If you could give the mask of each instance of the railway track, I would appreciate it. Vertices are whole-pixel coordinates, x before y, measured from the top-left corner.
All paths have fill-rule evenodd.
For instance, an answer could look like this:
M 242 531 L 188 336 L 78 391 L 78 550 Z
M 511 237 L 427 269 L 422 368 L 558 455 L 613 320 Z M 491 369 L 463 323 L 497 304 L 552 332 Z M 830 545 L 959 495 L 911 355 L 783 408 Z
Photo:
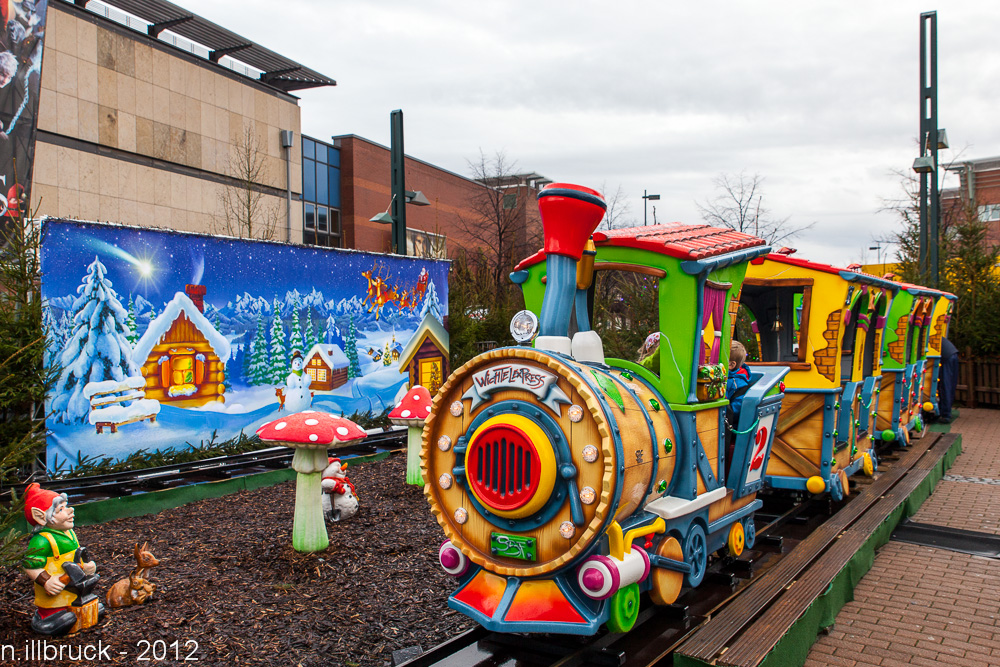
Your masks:
M 280 446 L 229 456 L 222 456 L 177 464 L 109 474 L 47 481 L 45 489 L 67 494 L 72 504 L 139 494 L 204 482 L 216 481 L 290 467 L 294 450 Z M 406 429 L 396 428 L 390 431 L 372 433 L 360 444 L 338 449 L 336 454 L 342 458 L 372 455 L 405 447 Z M 21 494 L 26 484 L 0 488 L 0 497 L 12 488 Z
M 701 627 L 736 601 L 746 588 L 773 567 L 842 508 L 846 506 L 873 481 L 867 478 L 851 478 L 851 497 L 840 503 L 832 503 L 826 498 L 818 500 L 806 499 L 790 505 L 781 495 L 765 500 L 765 506 L 757 515 L 758 530 L 756 544 L 737 559 L 719 558 L 711 565 L 701 586 L 686 591 L 673 605 L 658 608 L 645 597 L 635 627 L 626 634 L 614 634 L 603 630 L 592 638 L 563 635 L 531 635 L 495 633 L 477 626 L 404 663 L 399 667 L 462 667 L 470 665 L 497 667 L 571 667 L 593 665 L 664 667 L 673 664 L 672 654 Z M 884 452 L 876 478 L 890 471 L 900 458 L 898 452 Z

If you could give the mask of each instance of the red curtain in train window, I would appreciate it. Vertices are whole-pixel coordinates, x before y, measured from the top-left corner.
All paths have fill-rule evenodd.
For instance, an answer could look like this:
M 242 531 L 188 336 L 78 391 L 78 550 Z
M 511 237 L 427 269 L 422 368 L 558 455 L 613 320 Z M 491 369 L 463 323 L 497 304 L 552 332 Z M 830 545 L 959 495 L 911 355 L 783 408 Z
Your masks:
M 720 358 L 722 335 L 722 325 L 725 308 L 728 286 L 715 285 L 707 281 L 704 288 L 704 297 L 702 317 L 703 338 L 705 342 L 701 347 L 700 364 L 718 364 Z M 710 344 L 706 339 L 710 334 L 712 339 Z

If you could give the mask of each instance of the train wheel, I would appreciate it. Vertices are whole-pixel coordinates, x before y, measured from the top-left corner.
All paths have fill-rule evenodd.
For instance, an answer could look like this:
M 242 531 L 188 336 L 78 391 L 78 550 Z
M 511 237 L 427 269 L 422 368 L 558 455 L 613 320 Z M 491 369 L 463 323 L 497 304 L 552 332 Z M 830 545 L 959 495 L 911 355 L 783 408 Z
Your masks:
M 700 524 L 694 523 L 690 526 L 684 545 L 685 560 L 691 567 L 691 571 L 686 574 L 686 583 L 691 587 L 697 587 L 702 581 L 706 572 L 708 551 L 705 531 Z
M 659 605 L 668 605 L 675 602 L 681 591 L 684 580 L 684 573 L 664 568 L 656 568 L 651 572 L 652 586 L 650 593 L 652 600 Z M 680 562 L 684 562 L 683 551 L 679 542 L 675 537 L 670 536 L 660 542 L 656 552 L 659 556 Z
M 737 521 L 732 524 L 727 541 L 728 553 L 733 557 L 739 557 L 743 552 L 745 544 L 745 535 L 742 523 Z
M 749 549 L 754 547 L 756 535 L 755 522 L 752 515 L 743 519 L 743 523 L 745 540 L 745 548 Z
M 869 477 L 873 476 L 875 471 L 873 458 L 870 453 L 867 452 L 863 454 L 864 461 L 863 459 L 862 469 L 864 474 Z
M 633 583 L 617 591 L 611 598 L 609 602 L 609 617 L 606 625 L 610 632 L 619 633 L 629 632 L 634 625 L 638 615 L 640 604 L 640 595 L 638 583 Z
M 849 481 L 846 472 L 842 469 L 838 471 L 838 477 L 839 477 L 844 498 L 848 498 L 850 494 Z

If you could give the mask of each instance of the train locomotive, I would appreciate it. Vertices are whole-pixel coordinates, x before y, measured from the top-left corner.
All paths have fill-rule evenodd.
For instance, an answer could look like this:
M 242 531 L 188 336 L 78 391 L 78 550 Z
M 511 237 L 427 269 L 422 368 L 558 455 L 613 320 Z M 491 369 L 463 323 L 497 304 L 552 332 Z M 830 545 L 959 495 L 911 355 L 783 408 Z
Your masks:
M 724 228 L 676 224 L 595 232 L 607 206 L 598 191 L 558 182 L 541 189 L 538 200 L 545 236 L 544 249 L 520 263 L 511 277 L 522 288 L 527 309 L 513 318 L 512 331 L 521 345 L 486 351 L 453 372 L 438 392 L 422 435 L 421 462 L 425 494 L 447 538 L 438 552 L 441 565 L 458 583 L 447 604 L 494 631 L 593 635 L 603 625 L 613 632 L 627 632 L 636 621 L 642 593 L 661 605 L 674 603 L 683 587 L 700 585 L 713 552 L 737 556 L 756 539 L 754 519 L 783 393 L 784 367 L 756 368 L 737 423 L 727 433 L 725 385 L 733 322 L 748 262 L 770 252 L 764 240 Z M 629 360 L 605 357 L 602 336 L 592 329 L 595 275 L 641 276 L 657 290 L 659 348 L 652 369 Z

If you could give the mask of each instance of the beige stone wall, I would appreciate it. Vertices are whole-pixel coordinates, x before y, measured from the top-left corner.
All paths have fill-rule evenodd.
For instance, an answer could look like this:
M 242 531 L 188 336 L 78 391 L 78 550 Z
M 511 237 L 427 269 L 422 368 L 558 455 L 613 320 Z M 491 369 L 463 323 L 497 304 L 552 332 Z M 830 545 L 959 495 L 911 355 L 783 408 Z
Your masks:
M 291 179 L 293 193 L 301 189 L 300 109 L 294 101 L 262 90 L 226 75 L 207 60 L 204 65 L 150 44 L 141 34 L 126 35 L 55 4 L 50 7 L 43 61 L 38 129 L 122 151 L 100 154 L 40 141 L 36 143 L 31 210 L 38 206 L 39 214 L 209 232 L 219 228 L 221 184 L 211 178 L 212 174 L 231 175 L 229 159 L 245 125 L 253 127 L 262 148 L 266 174 L 263 185 L 285 190 L 285 164 L 278 131 L 289 128 L 295 132 Z M 285 198 L 266 197 L 279 214 L 278 240 L 284 240 Z M 301 239 L 301 202 L 292 201 L 292 239 Z

